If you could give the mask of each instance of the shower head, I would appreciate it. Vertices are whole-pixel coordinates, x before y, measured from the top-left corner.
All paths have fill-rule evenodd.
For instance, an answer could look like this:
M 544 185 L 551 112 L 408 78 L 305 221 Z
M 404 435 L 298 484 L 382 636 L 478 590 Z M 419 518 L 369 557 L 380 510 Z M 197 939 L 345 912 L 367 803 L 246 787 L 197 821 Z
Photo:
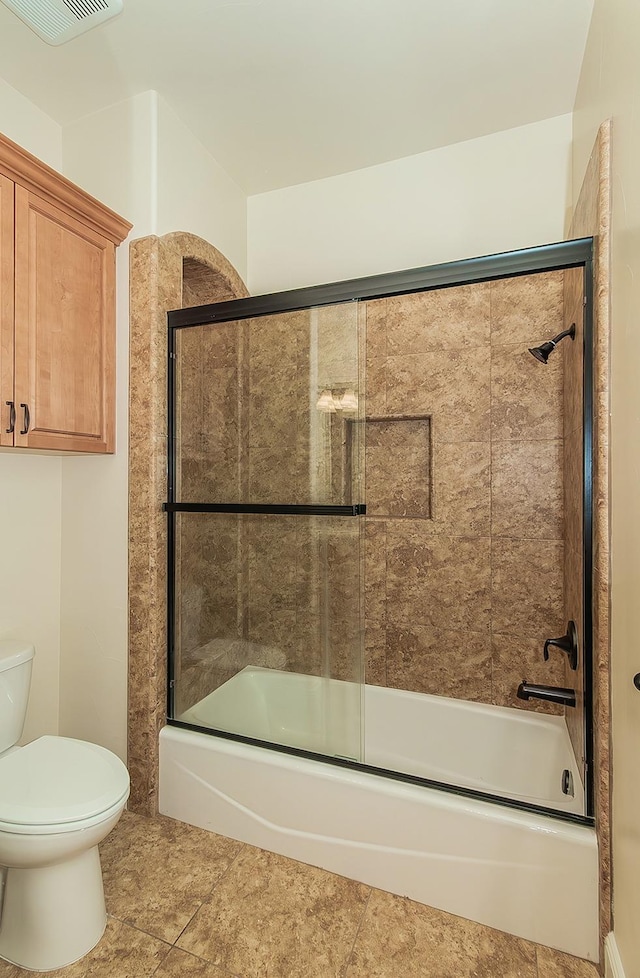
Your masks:
M 552 339 L 543 343 L 539 346 L 534 348 L 529 348 L 529 352 L 539 361 L 546 364 L 549 357 L 559 342 L 564 338 L 570 336 L 574 341 L 576 330 L 575 323 L 573 323 L 570 328 L 562 332 Z

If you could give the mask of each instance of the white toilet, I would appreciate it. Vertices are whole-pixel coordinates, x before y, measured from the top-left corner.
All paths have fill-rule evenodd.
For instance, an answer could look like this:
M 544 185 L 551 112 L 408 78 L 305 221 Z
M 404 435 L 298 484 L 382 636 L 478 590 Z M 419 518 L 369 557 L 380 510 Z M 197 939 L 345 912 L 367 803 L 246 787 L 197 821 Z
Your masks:
M 105 929 L 106 915 L 98 845 L 119 820 L 129 795 L 129 776 L 125 765 L 112 752 L 91 743 L 55 736 L 44 736 L 23 747 L 15 747 L 22 733 L 28 698 L 34 647 L 24 642 L 0 640 L 0 958 L 29 970 L 46 971 L 64 967 L 79 959 L 98 943 Z

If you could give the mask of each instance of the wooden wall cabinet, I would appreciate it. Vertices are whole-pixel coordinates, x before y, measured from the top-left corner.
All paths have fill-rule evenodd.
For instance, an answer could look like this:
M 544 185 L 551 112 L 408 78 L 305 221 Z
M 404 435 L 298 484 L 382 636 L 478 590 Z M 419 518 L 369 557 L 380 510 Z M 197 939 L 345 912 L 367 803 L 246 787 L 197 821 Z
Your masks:
M 115 249 L 131 228 L 130 224 L 0 134 L 0 446 L 63 451 L 107 453 L 115 451 Z

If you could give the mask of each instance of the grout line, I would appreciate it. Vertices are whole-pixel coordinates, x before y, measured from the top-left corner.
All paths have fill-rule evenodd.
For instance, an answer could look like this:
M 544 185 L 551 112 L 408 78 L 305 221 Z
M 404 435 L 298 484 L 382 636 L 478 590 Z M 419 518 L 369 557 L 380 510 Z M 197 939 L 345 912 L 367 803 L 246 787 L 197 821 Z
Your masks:
M 124 926 L 135 930 L 138 932 L 150 937 L 154 940 L 166 946 L 169 951 L 173 945 L 172 943 L 164 938 L 158 937 L 158 935 L 145 930 L 141 927 L 130 921 L 116 916 L 112 913 L 107 913 L 107 918 L 116 921 Z
M 350 951 L 346 959 L 343 967 L 338 978 L 346 978 L 347 972 L 352 958 L 356 943 L 361 931 L 365 917 L 367 913 L 373 892 L 374 888 L 370 886 L 369 891 L 355 935 L 352 944 Z
M 222 975 L 226 975 L 230 978 L 244 978 L 244 976 L 239 973 L 231 972 L 221 965 L 215 963 L 209 959 L 204 957 L 189 950 L 189 952 L 183 948 L 179 948 L 174 945 L 170 950 L 174 949 L 181 952 L 218 970 Z M 163 965 L 159 965 L 160 968 Z
M 155 969 L 151 973 L 150 978 L 155 975 L 156 975 L 158 971 L 162 968 L 166 961 L 172 949 L 172 945 L 168 945 L 166 953 L 165 953 Z
M 213 884 L 203 903 L 209 899 L 215 889 L 219 884 L 228 874 L 241 854 L 242 854 L 247 847 L 248 843 L 240 843 L 240 848 L 224 871 Z M 235 842 L 240 840 L 231 840 Z
M 173 946 L 178 947 L 177 943 L 193 921 L 195 917 L 205 904 L 210 898 L 215 888 L 228 873 L 245 847 L 245 843 L 241 843 L 240 848 L 227 867 L 214 883 L 204 897 L 199 903 L 199 905 L 194 911 L 187 922 L 173 942 Z M 184 948 L 177 948 L 183 951 Z
M 237 973 L 232 973 L 225 968 L 201 956 L 177 947 L 174 945 L 169 945 L 167 953 L 151 974 L 150 978 L 158 973 L 159 971 L 164 965 L 171 951 L 174 949 L 215 968 L 222 974 L 230 977 L 228 978 L 243 978 L 243 976 Z

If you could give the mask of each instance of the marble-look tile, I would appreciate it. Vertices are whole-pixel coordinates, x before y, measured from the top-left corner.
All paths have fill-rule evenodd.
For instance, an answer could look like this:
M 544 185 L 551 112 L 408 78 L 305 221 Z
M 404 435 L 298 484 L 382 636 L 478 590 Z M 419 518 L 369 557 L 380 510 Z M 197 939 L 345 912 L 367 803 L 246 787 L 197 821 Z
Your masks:
M 145 419 L 145 425 L 132 425 L 129 434 L 130 468 L 129 491 L 129 587 L 141 597 L 130 619 L 129 642 L 129 692 L 128 765 L 131 777 L 130 808 L 149 815 L 157 812 L 158 766 L 158 733 L 165 719 L 166 681 L 166 518 L 160 507 L 166 495 L 167 400 L 166 391 L 167 336 L 166 312 L 182 306 L 184 256 L 208 270 L 207 298 L 220 300 L 247 296 L 247 289 L 236 271 L 218 250 L 197 236 L 184 232 L 174 232 L 159 238 L 153 235 L 130 243 L 130 417 Z M 192 288 L 202 295 L 202 282 L 191 282 Z
M 376 685 L 385 687 L 388 685 L 387 674 L 386 649 L 386 627 L 384 621 L 365 620 L 365 682 L 370 685 Z
M 563 436 L 562 405 L 563 401 L 563 379 L 562 344 L 558 347 L 547 364 L 542 364 L 528 353 L 526 344 L 515 346 L 496 346 L 492 348 L 491 375 L 491 427 L 492 441 L 523 439 L 560 440 Z
M 209 326 L 197 327 L 194 332 L 201 332 L 202 354 L 207 375 L 211 369 L 229 368 L 237 371 L 238 364 L 239 342 L 243 326 L 243 322 L 228 322 L 226 323 L 216 323 Z
M 308 502 L 309 381 L 308 358 L 309 351 L 308 314 L 286 313 L 250 321 L 249 343 L 248 416 L 249 438 L 247 448 L 250 499 L 255 502 L 267 503 Z
M 583 508 L 584 494 L 583 446 L 582 429 L 575 429 L 564 437 L 564 508 L 566 528 L 565 535 L 566 545 L 575 550 L 581 550 L 583 545 Z
M 563 304 L 563 271 L 554 271 L 501 279 L 491 282 L 491 341 L 493 345 L 508 345 L 519 343 L 525 348 L 538 345 L 554 336 L 562 330 Z
M 583 580 L 584 558 L 582 548 L 575 550 L 568 545 L 565 550 L 564 588 L 565 614 L 565 621 L 573 620 L 577 629 L 579 653 L 577 670 L 572 670 L 566 660 L 564 685 L 576 688 L 576 708 L 566 712 L 567 726 L 579 767 L 584 760 L 584 601 Z
M 262 978 L 271 975 L 286 975 L 290 978 L 337 978 L 342 975 L 366 905 L 369 889 L 361 884 L 259 849 L 246 848 L 179 938 L 177 946 L 245 978 Z
M 611 229 L 611 119 L 601 123 L 580 191 L 570 231 L 573 237 L 595 235 L 594 288 L 594 455 L 593 497 L 594 501 L 593 622 L 595 767 L 595 805 L 598 842 L 600 889 L 600 942 L 612 930 L 610 736 L 610 687 L 609 478 L 610 289 Z
M 166 818 L 144 819 L 125 812 L 116 830 L 107 837 L 101 847 L 101 854 L 107 911 L 113 916 L 163 940 L 173 943 L 216 883 L 229 867 L 242 847 L 239 842 Z M 140 894 L 145 893 L 145 899 L 141 902 Z
M 279 649 L 285 656 L 285 669 L 306 674 L 319 674 L 320 664 L 317 655 L 317 642 L 310 642 L 309 627 L 304 627 L 300 620 L 301 615 L 295 610 L 263 612 L 250 607 L 247 616 L 247 637 L 251 642 L 268 647 Z
M 491 702 L 491 643 L 489 634 L 444 630 L 411 623 L 401 624 L 388 624 L 386 631 L 386 654 L 388 685 L 395 688 L 486 703 Z
M 323 519 L 318 530 L 323 541 L 321 546 L 320 575 L 324 600 L 320 602 L 320 608 L 326 611 L 331 619 L 359 621 L 361 609 L 362 581 L 360 576 L 361 570 L 360 552 L 361 530 L 356 519 L 347 518 Z
M 108 918 L 105 932 L 97 946 L 75 963 L 66 967 L 45 972 L 52 978 L 114 978 L 150 978 L 170 951 L 169 945 L 151 936 L 112 918 Z M 29 978 L 34 972 L 23 969 L 0 959 L 0 978 Z
M 582 306 L 578 306 L 566 321 L 568 329 L 574 323 L 576 327 L 576 338 L 574 342 L 564 341 L 563 346 L 564 377 L 563 381 L 564 393 L 564 402 L 563 409 L 565 438 L 570 433 L 583 430 L 583 352 L 584 338 Z
M 565 269 L 563 273 L 564 280 L 563 287 L 563 298 L 565 329 L 568 326 L 567 319 L 575 309 L 583 304 L 584 286 L 584 267 L 580 266 Z
M 429 351 L 487 347 L 490 335 L 490 283 L 479 283 L 469 285 L 426 291 L 387 298 L 387 355 L 422 354 Z
M 420 623 L 443 629 L 466 631 L 488 631 L 490 624 L 491 598 L 491 563 L 490 542 L 488 538 L 453 537 L 444 534 L 435 536 L 430 528 L 425 530 L 426 521 L 412 520 L 389 520 L 387 524 L 387 614 L 397 621 Z
M 397 896 L 374 890 L 354 946 L 352 956 L 345 973 L 346 978 L 456 978 L 536 978 L 535 945 L 523 940 Z
M 185 451 L 200 448 L 204 428 L 203 419 L 203 370 L 202 337 L 198 331 L 184 330 L 178 333 L 176 348 L 176 413 L 175 422 L 179 447 Z
M 497 442 L 492 445 L 492 476 L 491 480 L 492 536 L 531 539 L 562 540 L 563 534 L 563 441 L 538 441 L 523 441 Z
M 288 610 L 295 611 L 302 585 L 302 574 L 307 580 L 311 569 L 303 560 L 299 571 L 297 558 L 299 544 L 297 518 L 284 516 L 255 516 L 248 520 L 246 542 L 248 553 L 249 585 L 249 600 L 252 617 L 261 613 L 267 614 L 273 611 Z
M 594 370 L 594 576 L 594 596 L 593 605 L 595 772 L 596 822 L 598 839 L 600 888 L 600 925 L 601 941 L 612 928 L 611 877 L 611 860 L 610 709 L 610 619 L 609 498 L 610 294 L 611 233 L 611 142 L 612 122 L 609 118 L 600 125 L 578 200 L 571 229 L 573 236 L 595 235 Z
M 353 615 L 345 619 L 330 616 L 301 613 L 297 615 L 293 636 L 296 642 L 297 656 L 290 666 L 290 670 L 358 683 L 363 682 L 364 662 L 364 635 L 358 616 Z
M 492 627 L 494 632 L 503 632 L 536 638 L 562 634 L 564 624 L 563 579 L 563 542 L 541 540 L 537 541 L 498 539 L 492 542 Z
M 387 358 L 387 415 L 430 415 L 432 419 L 432 442 L 488 441 L 490 437 L 490 351 L 488 346 L 474 349 L 451 349 L 444 355 L 440 352 L 411 355 L 399 355 Z
M 303 612 L 327 617 L 331 620 L 340 619 L 359 618 L 361 593 L 360 564 L 360 527 L 354 518 L 335 518 L 323 517 L 306 520 L 295 516 L 291 521 L 295 534 L 295 550 L 285 555 L 290 557 L 294 568 L 296 591 L 295 607 Z M 282 567 L 282 575 L 287 574 L 287 569 Z M 272 580 L 271 587 L 276 585 Z
M 366 367 L 366 416 L 385 416 L 387 412 L 386 373 L 387 358 L 376 357 L 378 358 L 367 358 Z
M 237 367 L 207 368 L 202 394 L 202 453 L 202 495 L 195 501 L 202 502 L 243 502 L 240 496 L 240 425 L 238 388 L 239 380 Z
M 230 978 L 230 972 L 223 971 L 211 963 L 179 949 L 173 946 L 168 955 L 155 973 L 154 978 Z M 120 978 L 114 974 L 113 978 Z
M 394 302 L 394 299 L 383 298 L 375 300 L 367 300 L 363 304 L 366 310 L 366 357 L 371 358 L 383 358 L 387 356 L 387 323 L 388 301 Z
M 328 668 L 322 671 L 322 675 L 327 675 L 332 678 L 351 683 L 358 684 L 365 682 L 366 655 L 365 640 L 365 632 L 358 621 L 352 618 L 348 620 L 331 622 L 328 629 L 329 643 Z M 349 754 L 355 753 L 349 750 Z
M 278 504 L 289 502 L 307 503 L 309 498 L 300 498 L 297 491 L 302 476 L 298 454 L 297 400 L 294 391 L 283 386 L 278 389 L 282 392 L 282 400 L 288 403 L 287 409 L 279 412 L 274 404 L 266 405 L 267 394 L 259 396 L 252 392 L 250 404 L 250 426 L 248 450 L 249 468 L 249 497 L 253 503 Z
M 382 620 L 386 617 L 386 574 L 387 552 L 387 538 L 386 521 L 376 520 L 366 517 L 365 524 L 364 544 L 365 552 L 364 575 L 364 595 L 365 617 L 369 619 Z
M 366 491 L 367 513 L 371 516 L 412 517 L 427 519 L 431 517 L 431 505 L 432 487 L 430 418 L 406 418 L 380 419 L 368 418 L 366 424 Z
M 436 532 L 459 536 L 489 536 L 491 520 L 491 450 L 488 442 L 463 442 L 452 444 L 438 442 L 433 449 L 433 476 L 434 482 L 433 505 L 433 527 Z
M 494 705 L 510 707 L 537 712 L 560 715 L 564 714 L 564 708 L 555 704 L 537 700 L 524 701 L 517 698 L 517 687 L 524 680 L 530 682 L 554 686 L 565 686 L 564 653 L 551 649 L 549 661 L 545 662 L 543 658 L 543 640 L 512 634 L 494 632 L 492 639 L 492 694 L 491 701 Z M 555 637 L 555 633 L 550 632 L 548 637 Z
M 594 963 L 539 945 L 536 949 L 537 956 L 538 978 L 599 978 L 599 969 Z
M 199 539 L 192 552 L 186 547 L 181 548 L 181 573 L 183 564 L 190 587 L 200 599 L 197 608 L 201 622 L 201 643 L 220 635 L 235 634 L 238 620 L 238 602 L 239 564 L 238 543 L 239 519 L 237 515 L 215 514 L 182 514 L 178 524 L 180 536 L 183 526 L 188 522 L 194 524 L 192 533 L 199 531 Z

